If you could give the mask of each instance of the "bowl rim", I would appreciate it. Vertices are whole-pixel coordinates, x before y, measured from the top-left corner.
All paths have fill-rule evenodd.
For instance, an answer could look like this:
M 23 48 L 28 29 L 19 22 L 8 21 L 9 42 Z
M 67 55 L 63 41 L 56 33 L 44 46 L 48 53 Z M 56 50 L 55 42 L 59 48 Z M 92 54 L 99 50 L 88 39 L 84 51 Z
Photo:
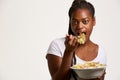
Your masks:
M 102 69 L 106 69 L 106 66 L 94 68 L 80 68 L 82 69 L 74 68 L 73 66 L 71 67 L 70 68 L 70 69 L 77 70 L 93 70 Z

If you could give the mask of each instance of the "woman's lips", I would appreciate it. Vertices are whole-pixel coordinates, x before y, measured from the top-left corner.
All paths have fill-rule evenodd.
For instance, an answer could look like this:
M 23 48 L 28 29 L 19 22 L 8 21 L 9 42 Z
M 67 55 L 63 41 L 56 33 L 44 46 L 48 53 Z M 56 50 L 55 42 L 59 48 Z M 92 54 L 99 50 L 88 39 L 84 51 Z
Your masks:
M 78 32 L 77 35 L 81 35 L 83 33 L 86 35 L 86 32 L 82 32 Z
M 77 29 L 76 31 L 77 35 L 81 35 L 79 34 L 84 33 L 86 36 L 86 32 L 82 31 L 80 30 L 82 29 Z

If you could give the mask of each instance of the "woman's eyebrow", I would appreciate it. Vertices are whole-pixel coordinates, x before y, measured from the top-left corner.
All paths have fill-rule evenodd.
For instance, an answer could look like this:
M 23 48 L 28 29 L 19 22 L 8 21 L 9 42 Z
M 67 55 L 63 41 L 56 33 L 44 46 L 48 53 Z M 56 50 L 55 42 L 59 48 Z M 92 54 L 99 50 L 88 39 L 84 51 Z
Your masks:
M 83 18 L 79 20 L 84 20 L 89 18 L 87 17 Z M 72 20 L 78 20 L 80 19 L 72 18 Z
M 84 17 L 86 18 L 82 18 L 84 19 L 88 19 L 88 17 Z

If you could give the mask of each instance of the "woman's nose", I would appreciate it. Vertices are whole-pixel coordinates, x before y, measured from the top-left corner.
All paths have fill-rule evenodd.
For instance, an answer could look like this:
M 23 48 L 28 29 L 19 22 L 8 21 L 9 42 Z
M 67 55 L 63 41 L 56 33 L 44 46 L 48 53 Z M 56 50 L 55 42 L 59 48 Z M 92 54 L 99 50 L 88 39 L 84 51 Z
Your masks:
M 79 22 L 78 24 L 78 28 L 81 29 L 83 28 L 83 26 L 82 22 Z

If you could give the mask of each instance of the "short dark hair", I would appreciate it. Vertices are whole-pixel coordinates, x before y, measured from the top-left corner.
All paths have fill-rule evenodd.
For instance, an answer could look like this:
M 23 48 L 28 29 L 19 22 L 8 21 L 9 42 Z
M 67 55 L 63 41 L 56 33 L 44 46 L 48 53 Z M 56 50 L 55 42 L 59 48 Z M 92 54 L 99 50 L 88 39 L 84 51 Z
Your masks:
M 68 14 L 69 16 L 69 22 L 71 18 L 72 13 L 77 9 L 85 9 L 89 10 L 90 13 L 92 18 L 94 18 L 95 11 L 94 7 L 91 3 L 86 1 L 87 0 L 74 0 L 71 7 L 70 8 Z M 70 21 L 69 23 L 68 35 L 69 34 L 75 35 L 74 34 L 71 29 L 71 26 Z

